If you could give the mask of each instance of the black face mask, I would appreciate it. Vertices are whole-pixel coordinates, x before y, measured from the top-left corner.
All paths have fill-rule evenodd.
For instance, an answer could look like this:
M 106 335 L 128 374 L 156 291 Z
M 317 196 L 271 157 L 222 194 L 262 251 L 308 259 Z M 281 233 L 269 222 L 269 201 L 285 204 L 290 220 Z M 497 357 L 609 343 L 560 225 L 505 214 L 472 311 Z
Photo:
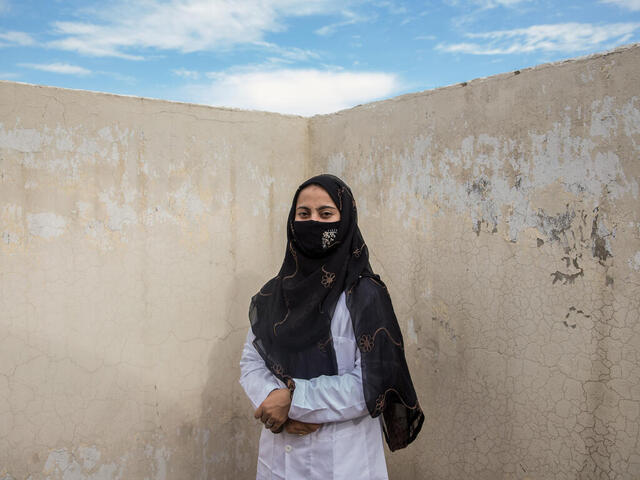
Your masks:
M 307 255 L 313 257 L 321 257 L 327 254 L 334 246 L 338 244 L 338 229 L 341 222 L 321 222 L 313 220 L 295 221 L 293 228 L 296 242 L 303 252 Z

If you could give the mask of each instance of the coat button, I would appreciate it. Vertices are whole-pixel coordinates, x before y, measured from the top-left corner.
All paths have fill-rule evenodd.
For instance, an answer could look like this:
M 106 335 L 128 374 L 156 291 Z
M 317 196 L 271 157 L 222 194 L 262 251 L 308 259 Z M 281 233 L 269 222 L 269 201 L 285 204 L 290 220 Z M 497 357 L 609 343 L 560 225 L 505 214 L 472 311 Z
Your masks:
M 287 445 L 285 446 L 285 450 L 287 453 L 291 452 L 292 448 L 292 446 L 291 445 Z

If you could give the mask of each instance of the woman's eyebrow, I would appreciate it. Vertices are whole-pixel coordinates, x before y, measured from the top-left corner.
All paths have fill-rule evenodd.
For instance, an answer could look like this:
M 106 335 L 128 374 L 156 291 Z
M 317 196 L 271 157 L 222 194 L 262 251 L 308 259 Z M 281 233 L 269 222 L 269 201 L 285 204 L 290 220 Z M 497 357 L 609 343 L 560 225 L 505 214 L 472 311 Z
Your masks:
M 328 205 L 323 205 L 325 206 L 320 206 L 315 209 L 318 211 L 326 209 L 330 209 L 337 210 L 337 207 L 332 206 Z M 313 209 L 312 208 L 307 206 L 299 206 L 295 209 L 298 210 L 305 210 L 309 211 Z

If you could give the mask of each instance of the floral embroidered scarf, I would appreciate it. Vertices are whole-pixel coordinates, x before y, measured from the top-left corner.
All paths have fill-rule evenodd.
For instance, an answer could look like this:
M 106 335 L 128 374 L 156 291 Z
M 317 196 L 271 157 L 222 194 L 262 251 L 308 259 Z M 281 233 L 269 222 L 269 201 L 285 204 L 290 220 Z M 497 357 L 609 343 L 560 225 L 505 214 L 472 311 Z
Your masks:
M 270 370 L 285 383 L 290 378 L 310 379 L 322 375 L 337 375 L 337 364 L 331 336 L 331 321 L 339 296 L 346 291 L 346 301 L 361 355 L 363 386 L 366 403 L 371 416 L 383 415 L 385 437 L 392 451 L 407 446 L 419 433 L 424 417 L 418 402 L 405 359 L 403 339 L 386 286 L 372 270 L 369 261 L 368 250 L 357 224 L 357 207 L 350 188 L 339 178 L 327 174 L 314 177 L 301 184 L 294 196 L 287 223 L 287 246 L 284 261 L 277 276 L 268 281 L 252 299 L 249 315 L 253 332 L 256 337 L 254 345 Z M 295 235 L 294 223 L 297 198 L 301 190 L 312 184 L 319 185 L 330 195 L 341 215 L 338 231 L 331 237 L 332 246 L 324 256 L 314 258 L 305 254 Z

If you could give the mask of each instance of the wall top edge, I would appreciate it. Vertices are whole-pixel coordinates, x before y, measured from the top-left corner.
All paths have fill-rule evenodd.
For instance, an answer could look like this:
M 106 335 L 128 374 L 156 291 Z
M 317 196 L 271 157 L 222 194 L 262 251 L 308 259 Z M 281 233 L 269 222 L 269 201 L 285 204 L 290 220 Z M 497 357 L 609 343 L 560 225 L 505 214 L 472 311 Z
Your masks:
M 471 80 L 417 92 L 408 93 L 385 99 L 358 105 L 350 108 L 326 114 L 321 114 L 308 117 L 311 120 L 321 120 L 332 116 L 345 114 L 349 112 L 374 108 L 386 103 L 407 101 L 408 100 L 432 95 L 439 92 L 473 86 L 493 81 L 512 78 L 519 75 L 533 72 L 542 71 L 547 69 L 579 64 L 594 60 L 635 50 L 640 51 L 640 43 L 632 43 L 601 52 L 571 58 L 557 61 L 540 64 L 534 66 L 497 74 L 485 77 L 479 77 Z
M 582 63 L 593 60 L 634 50 L 640 51 L 640 43 L 633 43 L 602 52 L 537 65 L 485 77 L 479 77 L 471 80 L 426 90 L 404 94 L 390 98 L 359 105 L 327 114 L 319 114 L 308 117 L 304 116 L 257 110 L 250 110 L 228 107 L 214 106 L 189 102 L 182 102 L 155 98 L 79 89 L 72 89 L 68 88 L 4 80 L 0 80 L 0 88 L 4 86 L 15 86 L 37 88 L 67 92 L 75 92 L 90 95 L 111 97 L 163 104 L 201 108 L 215 111 L 241 113 L 248 113 L 271 116 L 279 116 L 284 118 L 293 119 L 319 120 L 352 111 L 373 108 L 388 102 L 404 101 L 415 98 L 431 95 L 438 92 L 471 86 L 497 80 L 511 78 L 517 75 L 563 66 Z
M 158 104 L 167 104 L 177 106 L 181 106 L 194 107 L 224 112 L 245 113 L 273 116 L 278 116 L 290 119 L 307 119 L 308 117 L 297 115 L 257 110 L 244 109 L 229 107 L 207 105 L 190 102 L 184 102 L 132 95 L 120 94 L 80 89 L 76 89 L 20 82 L 4 80 L 0 80 L 0 88 L 4 86 L 14 86 L 35 88 L 73 93 L 77 93 L 95 96 L 114 97 L 120 99 L 125 99 L 143 102 L 150 102 Z

